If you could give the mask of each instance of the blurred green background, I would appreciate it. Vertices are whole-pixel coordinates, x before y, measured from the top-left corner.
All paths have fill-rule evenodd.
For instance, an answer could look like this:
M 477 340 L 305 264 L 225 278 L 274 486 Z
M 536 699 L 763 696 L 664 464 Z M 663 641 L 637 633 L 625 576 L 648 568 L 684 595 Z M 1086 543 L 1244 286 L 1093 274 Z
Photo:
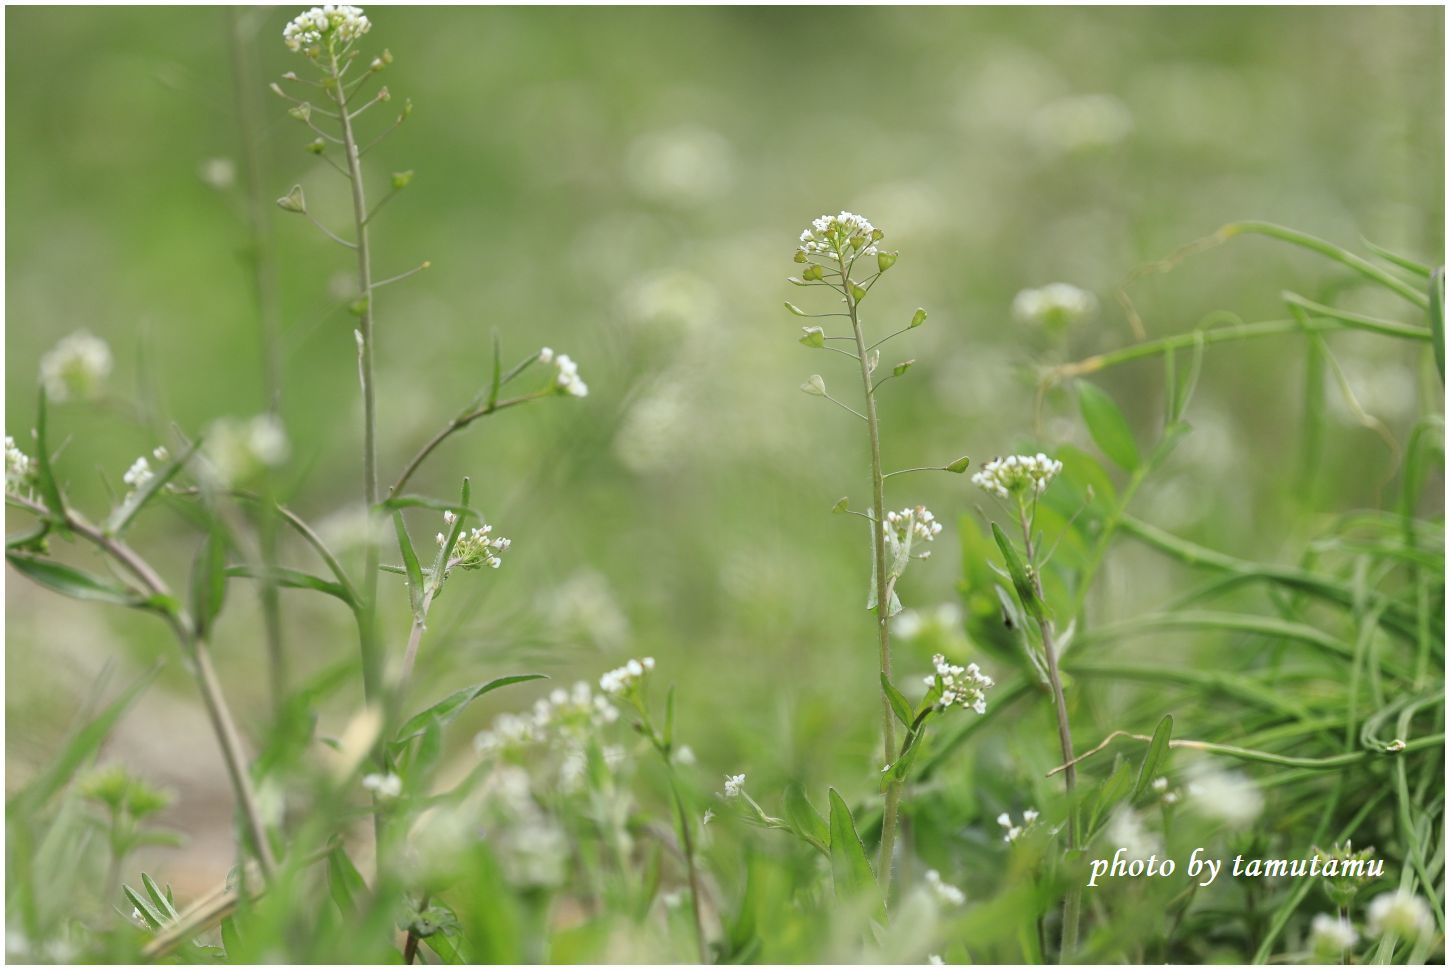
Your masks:
M 487 380 L 494 329 L 510 362 L 547 345 L 578 360 L 590 397 L 550 400 L 488 419 L 443 447 L 411 487 L 449 497 L 471 475 L 475 503 L 514 544 L 501 571 L 457 578 L 437 605 L 413 705 L 490 674 L 538 670 L 569 682 L 650 653 L 680 694 L 679 736 L 697 751 L 702 790 L 741 770 L 759 795 L 792 775 L 867 792 L 879 722 L 864 529 L 828 511 L 839 495 L 869 502 L 864 435 L 851 418 L 797 388 L 814 371 L 854 401 L 851 362 L 803 349 L 783 299 L 824 310 L 784 282 L 797 235 L 813 216 L 847 207 L 882 227 L 901 261 L 873 292 L 867 324 L 882 336 L 926 306 L 931 320 L 886 352 L 920 361 L 882 402 L 888 467 L 986 459 L 1024 444 L 1090 446 L 1067 401 L 1050 395 L 1034 416 L 1035 366 L 1124 345 L 1134 338 L 1114 294 L 1133 269 L 1241 217 L 1278 221 L 1359 249 L 1361 237 L 1436 264 L 1443 249 L 1443 11 L 1436 9 L 377 9 L 363 50 L 392 49 L 391 104 L 364 117 L 371 132 L 407 97 L 414 115 L 367 159 L 375 199 L 393 170 L 418 174 L 374 224 L 376 273 L 384 278 L 431 259 L 432 268 L 377 298 L 382 461 L 385 479 Z M 187 432 L 265 407 L 256 304 L 246 261 L 241 182 L 219 189 L 202 176 L 241 158 L 227 14 L 223 9 L 7 9 L 6 432 L 21 437 L 33 420 L 37 357 L 61 336 L 85 327 L 112 343 L 116 397 L 149 401 Z M 1373 503 L 1395 467 L 1383 444 L 1339 406 L 1306 513 L 1298 464 L 1303 346 L 1282 338 L 1209 356 L 1188 439 L 1140 499 L 1142 517 L 1240 556 L 1291 556 L 1320 513 Z M 130 671 L 165 656 L 171 667 L 108 751 L 180 794 L 170 820 L 193 838 L 190 850 L 160 855 L 155 867 L 182 892 L 204 888 L 231 865 L 229 797 L 192 689 L 159 622 L 54 599 L 6 576 L 7 788 L 45 762 L 103 663 Z M 360 418 L 347 280 L 352 258 L 297 217 L 269 209 L 279 276 L 292 505 L 329 536 L 345 537 L 360 499 Z M 1282 317 L 1281 289 L 1325 296 L 1330 265 L 1261 239 L 1239 239 L 1131 288 L 1149 334 L 1183 332 L 1217 309 L 1251 320 Z M 121 409 L 63 409 L 54 422 L 72 495 L 97 515 L 131 459 L 157 443 Z M 900 591 L 909 608 L 951 603 L 961 573 L 954 522 L 982 502 L 964 478 L 924 475 L 893 480 L 890 505 L 927 504 L 949 527 Z M 1340 334 L 1332 341 L 1359 400 L 1402 438 L 1429 393 L 1409 348 Z M 258 85 L 268 199 L 301 182 L 318 217 L 339 231 L 349 220 L 342 179 L 303 149 L 311 135 Z M 236 583 L 215 646 L 228 692 L 250 731 L 267 715 L 256 597 Z M 294 593 L 285 598 L 291 675 L 298 680 L 357 651 L 344 609 Z M 1137 549 L 1115 552 L 1094 612 L 1109 619 L 1170 598 L 1179 579 Z M 1012 319 L 1016 292 L 1061 279 L 1097 293 L 1097 319 L 1055 336 Z M 1159 366 L 1149 363 L 1103 376 L 1146 442 L 1161 414 Z M 181 517 L 156 511 L 133 535 L 181 586 L 197 539 Z M 260 83 L 303 65 L 279 37 L 292 8 L 245 12 Z M 532 696 L 523 688 L 472 708 L 455 736 L 464 766 L 473 729 Z M 1053 763 L 1044 708 L 1042 730 L 1001 742 L 1033 763 Z M 385 577 L 390 641 L 401 652 L 407 625 L 402 584 Z M 928 647 L 901 642 L 900 678 L 927 666 Z M 336 697 L 322 729 L 338 731 L 360 698 Z M 1356 291 L 1340 304 L 1375 313 L 1384 298 Z

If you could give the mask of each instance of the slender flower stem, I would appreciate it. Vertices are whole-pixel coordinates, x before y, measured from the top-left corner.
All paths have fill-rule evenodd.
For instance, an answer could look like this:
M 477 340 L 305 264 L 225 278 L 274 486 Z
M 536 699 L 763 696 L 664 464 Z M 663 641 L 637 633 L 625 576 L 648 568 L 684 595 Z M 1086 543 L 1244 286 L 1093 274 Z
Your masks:
M 857 350 L 865 402 L 865 417 L 869 437 L 873 494 L 871 523 L 878 633 L 880 674 L 889 679 L 891 674 L 889 595 L 883 526 L 885 521 L 884 480 L 880 450 L 879 427 L 867 348 L 859 315 L 858 303 L 847 284 L 843 289 Z M 878 877 L 884 897 L 889 897 L 900 790 L 900 782 L 894 779 L 889 782 L 886 790 L 878 865 Z M 896 750 L 894 714 L 884 690 L 881 697 L 884 763 L 891 764 Z M 839 263 L 843 279 L 847 277 L 848 269 L 843 258 Z
M 701 896 L 690 819 L 678 786 L 668 752 L 662 750 L 668 780 L 675 803 L 680 831 L 681 845 L 691 892 L 693 922 L 700 960 L 702 964 L 709 963 L 709 954 L 704 931 Z
M 471 410 L 453 419 L 438 432 L 413 456 L 388 491 L 391 497 L 399 494 L 429 455 L 450 436 L 462 430 L 475 421 L 490 414 L 555 393 L 554 387 L 545 390 L 485 405 Z
M 330 69 L 333 80 L 332 96 L 337 104 L 350 181 L 356 237 L 358 288 L 362 306 L 358 329 L 359 375 L 364 414 L 364 496 L 369 517 L 373 515 L 378 499 L 375 385 L 374 378 L 374 318 L 371 254 L 367 223 L 368 212 L 359 149 L 348 112 L 347 96 L 335 50 L 330 56 Z M 371 701 L 381 688 L 381 667 L 376 630 L 376 601 L 379 556 L 376 543 L 370 540 L 366 543 L 365 563 L 361 594 L 362 653 L 365 696 Z

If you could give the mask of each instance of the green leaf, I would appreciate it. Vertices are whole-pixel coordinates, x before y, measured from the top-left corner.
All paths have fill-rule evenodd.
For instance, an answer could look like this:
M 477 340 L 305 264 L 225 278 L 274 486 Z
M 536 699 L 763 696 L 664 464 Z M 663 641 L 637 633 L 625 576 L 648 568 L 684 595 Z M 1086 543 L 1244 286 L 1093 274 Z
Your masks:
M 915 312 L 908 326 L 908 329 L 919 327 L 927 320 L 927 311 L 919 307 Z
M 491 410 L 497 403 L 502 383 L 501 358 L 501 348 L 499 335 L 496 328 L 492 334 L 493 352 L 493 364 L 489 395 L 487 399 L 487 408 Z
M 1363 240 L 1366 247 L 1374 254 L 1387 262 L 1415 275 L 1428 279 L 1432 272 L 1431 268 L 1400 254 L 1395 253 L 1367 240 Z
M 52 529 L 50 520 L 46 519 L 41 521 L 32 529 L 6 537 L 6 551 L 28 551 L 38 553 L 46 551 L 43 541 Z
M 832 507 L 832 513 L 839 514 L 848 511 L 849 505 L 849 498 L 843 495 Z
M 1088 827 L 1089 832 L 1094 831 L 1099 820 L 1105 817 L 1117 803 L 1130 793 L 1134 786 L 1133 773 L 1127 760 L 1120 760 L 1112 774 L 1100 786 L 1092 809 Z
M 143 872 L 141 876 L 143 887 L 158 912 L 168 921 L 177 919 L 179 914 L 168 896 L 163 892 L 150 875 Z
M 229 963 L 241 963 L 242 943 L 241 937 L 234 918 L 226 918 L 221 922 L 220 933 L 226 958 Z
M 848 808 L 839 794 L 833 788 L 828 791 L 830 810 L 830 850 L 834 888 L 838 899 L 849 900 L 863 895 L 876 894 L 876 904 L 884 917 L 884 911 L 877 890 L 875 875 Z
M 825 820 L 810 802 L 803 788 L 797 783 L 792 783 L 787 786 L 784 798 L 786 819 L 796 833 L 824 853 L 828 854 L 831 837 L 830 830 Z
M 123 895 L 139 914 L 142 920 L 153 930 L 161 930 L 166 921 L 162 914 L 156 911 L 150 902 L 134 889 L 128 885 L 122 885 Z
M 915 364 L 915 359 L 910 359 L 894 365 L 892 374 L 895 378 L 903 375 Z
M 42 385 L 38 398 L 36 428 L 36 470 L 37 486 L 46 507 L 64 522 L 66 515 L 64 501 L 55 478 L 48 441 L 47 395 Z
M 906 748 L 892 765 L 891 775 L 898 781 L 905 780 L 910 768 L 922 746 L 922 741 L 927 733 L 924 725 L 911 735 Z
M 368 891 L 365 881 L 344 849 L 339 845 L 332 850 L 328 857 L 328 879 L 330 893 L 335 903 L 344 916 L 351 916 L 358 911 L 359 900 L 366 898 Z
M 389 498 L 378 503 L 378 508 L 387 511 L 418 507 L 431 509 L 439 512 L 452 511 L 464 518 L 481 518 L 481 514 L 470 508 L 460 508 L 457 502 L 413 494 Z
M 397 748 L 423 733 L 432 722 L 437 721 L 441 727 L 450 722 L 468 704 L 487 693 L 509 685 L 547 678 L 541 674 L 527 674 L 502 677 L 485 683 L 454 692 L 411 718 L 400 728 L 392 743 Z
M 1079 408 L 1094 441 L 1106 456 L 1126 471 L 1133 471 L 1140 465 L 1141 459 L 1135 442 L 1128 425 L 1120 410 L 1107 394 L 1095 386 L 1085 381 L 1078 381 L 1077 388 Z
M 7 551 L 6 557 L 12 567 L 31 580 L 50 590 L 75 599 L 132 607 L 147 606 L 147 598 L 134 591 L 91 575 L 73 567 L 55 561 Z
M 424 585 L 422 569 L 401 512 L 395 511 L 393 517 L 398 542 L 406 572 L 411 609 L 415 619 L 420 618 Z
M 324 593 L 339 599 L 350 606 L 356 605 L 346 589 L 339 584 L 298 570 L 284 567 L 275 567 L 269 569 L 242 564 L 227 566 L 225 572 L 228 577 L 248 578 L 268 581 L 279 587 L 297 589 L 306 589 Z
M 891 682 L 886 673 L 882 672 L 879 677 L 882 689 L 894 712 L 904 726 L 910 727 L 913 720 L 913 713 L 911 705 L 904 696 Z
M 191 606 L 196 636 L 201 639 L 207 638 L 224 604 L 227 573 L 225 560 L 226 552 L 225 536 L 219 521 L 213 520 L 211 528 L 203 545 L 199 550 L 193 562 L 190 591 Z
M 1147 752 L 1141 764 L 1133 791 L 1133 799 L 1141 797 L 1149 788 L 1168 750 L 1173 724 L 1172 714 L 1165 714 L 1157 725 Z
M 672 743 L 674 727 L 675 709 L 675 688 L 672 684 L 667 694 L 666 707 L 662 741 L 667 752 L 672 750 Z
M 1006 567 L 1022 606 L 1032 617 L 1040 622 L 1046 618 L 1045 606 L 1042 602 L 1027 572 L 1026 567 L 1015 548 L 998 524 L 992 523 L 993 536 L 999 550 L 1003 556 Z
M 969 456 L 963 456 L 943 467 L 946 471 L 957 474 L 961 474 L 965 472 L 970 464 L 970 460 Z
M 39 810 L 57 792 L 72 780 L 88 758 L 95 754 L 116 724 L 135 699 L 153 680 L 161 668 L 159 664 L 149 669 L 71 738 L 56 758 L 35 778 L 8 800 L 7 805 L 16 808 L 21 806 L 30 811 Z
M 1431 275 L 1429 290 L 1429 316 L 1436 364 L 1443 383 L 1445 375 L 1445 340 L 1444 317 L 1445 284 L 1444 267 L 1439 267 Z
M 189 444 L 181 455 L 154 474 L 144 487 L 130 494 L 113 512 L 107 521 L 104 530 L 107 535 L 118 536 L 143 508 L 179 473 L 201 444 L 200 438 Z

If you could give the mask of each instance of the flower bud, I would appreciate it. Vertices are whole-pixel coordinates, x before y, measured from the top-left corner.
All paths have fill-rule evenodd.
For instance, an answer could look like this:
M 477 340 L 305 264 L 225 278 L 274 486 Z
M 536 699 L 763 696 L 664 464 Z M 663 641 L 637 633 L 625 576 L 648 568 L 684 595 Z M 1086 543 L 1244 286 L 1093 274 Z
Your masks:
M 377 92 L 376 99 L 381 102 L 386 102 L 391 100 L 390 90 L 385 85 Z
M 824 332 L 822 328 L 813 326 L 811 327 L 802 327 L 803 335 L 800 339 L 800 343 L 808 347 L 815 348 L 824 348 L 825 344 Z
M 918 308 L 914 314 L 909 325 L 909 329 L 921 326 L 925 321 L 927 317 L 927 313 L 923 308 Z
M 294 185 L 286 196 L 277 199 L 277 205 L 285 211 L 303 213 L 307 212 L 304 192 L 300 185 Z
M 818 374 L 814 374 L 805 382 L 801 386 L 801 390 L 810 395 L 823 397 L 827 395 L 826 386 L 823 378 Z
M 393 173 L 391 177 L 391 182 L 393 190 L 401 190 L 407 187 L 414 175 L 414 170 L 408 170 L 406 171 Z
M 884 272 L 891 268 L 896 262 L 898 255 L 896 252 L 889 252 L 882 251 L 877 253 L 877 262 L 879 271 Z
M 804 317 L 807 316 L 806 312 L 797 306 L 787 301 L 784 304 L 785 308 L 790 312 L 795 315 Z

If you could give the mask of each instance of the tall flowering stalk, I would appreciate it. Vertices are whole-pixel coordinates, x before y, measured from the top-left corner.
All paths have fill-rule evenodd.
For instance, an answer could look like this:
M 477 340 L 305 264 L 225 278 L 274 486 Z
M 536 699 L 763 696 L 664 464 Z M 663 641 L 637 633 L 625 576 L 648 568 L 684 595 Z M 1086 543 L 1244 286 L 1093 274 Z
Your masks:
M 831 396 L 821 375 L 813 375 L 801 388 L 808 393 L 828 399 L 866 423 L 872 496 L 868 513 L 861 513 L 869 522 L 873 575 L 866 608 L 876 612 L 879 670 L 882 692 L 882 745 L 886 765 L 897 761 L 896 715 L 892 705 L 890 619 L 901 608 L 894 587 L 912 558 L 926 558 L 928 550 L 912 555 L 913 540 L 930 541 L 941 529 L 923 508 L 887 515 L 885 495 L 886 479 L 909 471 L 940 470 L 962 473 L 968 464 L 964 457 L 948 465 L 884 472 L 876 398 L 882 385 L 905 374 L 915 361 L 909 359 L 892 366 L 890 373 L 877 379 L 881 346 L 893 338 L 924 323 L 927 313 L 919 308 L 905 327 L 869 344 L 860 308 L 879 278 L 896 263 L 897 253 L 880 250 L 878 244 L 886 234 L 860 215 L 844 211 L 835 216 L 822 215 L 801 233 L 794 260 L 806 268 L 789 282 L 801 287 L 826 287 L 839 294 L 841 310 L 811 314 L 788 302 L 785 307 L 798 317 L 843 318 L 849 322 L 850 335 L 831 335 L 820 326 L 804 326 L 800 343 L 855 359 L 862 388 L 862 411 L 858 411 Z M 884 895 L 889 895 L 902 780 L 893 771 L 885 788 L 878 876 Z M 858 279 L 853 275 L 861 261 L 875 271 Z M 850 512 L 845 499 L 837 503 L 837 511 Z

